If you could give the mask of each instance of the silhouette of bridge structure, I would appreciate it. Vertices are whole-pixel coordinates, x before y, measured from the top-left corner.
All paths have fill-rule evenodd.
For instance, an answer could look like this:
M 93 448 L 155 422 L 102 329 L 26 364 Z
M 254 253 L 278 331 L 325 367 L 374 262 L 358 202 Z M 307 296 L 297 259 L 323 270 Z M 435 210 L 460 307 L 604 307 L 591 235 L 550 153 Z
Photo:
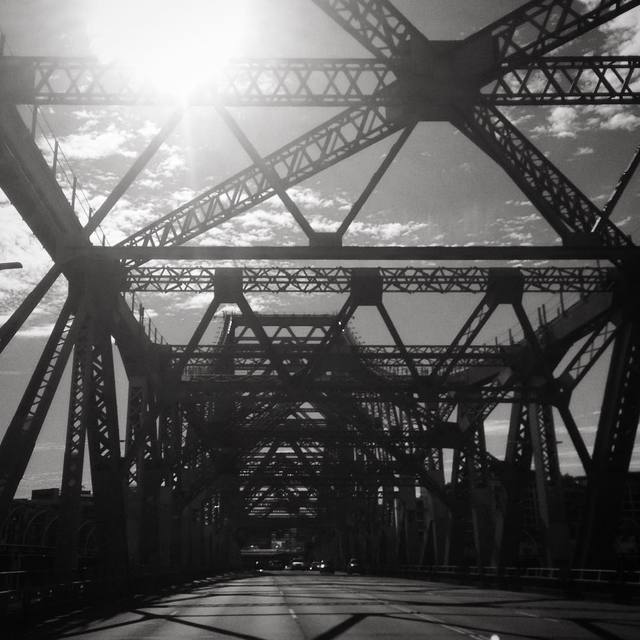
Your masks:
M 593 202 L 518 129 L 506 107 L 639 104 L 637 57 L 557 54 L 558 49 L 639 5 L 638 0 L 530 0 L 464 40 L 431 41 L 387 0 L 310 0 L 369 52 L 364 58 L 243 59 L 229 62 L 218 84 L 199 88 L 175 111 L 97 210 L 87 209 L 57 141 L 45 156 L 35 142 L 41 106 L 136 107 L 171 102 L 120 67 L 85 58 L 0 56 L 0 186 L 53 261 L 52 268 L 0 328 L 0 349 L 5 349 L 56 281 L 66 280 L 69 292 L 0 446 L 0 521 L 10 522 L 14 500 L 65 369 L 72 371 L 66 442 L 51 554 L 58 579 L 75 575 L 86 541 L 82 487 L 86 448 L 90 468 L 97 572 L 111 577 L 239 565 L 241 544 L 264 532 L 295 528 L 315 544 L 317 555 L 342 562 L 354 554 L 374 570 L 400 565 L 470 565 L 498 568 L 529 562 L 546 567 L 615 568 L 624 496 L 640 412 L 640 328 L 637 247 L 612 220 L 614 209 L 633 176 L 640 156 L 634 156 L 604 208 Z M 421 122 L 449 122 L 509 176 L 555 233 L 557 244 L 546 246 L 347 246 L 345 235 Z M 253 163 L 110 247 L 99 233 L 106 218 L 192 106 L 211 107 L 222 119 Z M 286 190 L 387 138 L 392 144 L 335 232 L 318 232 Z M 409 344 L 393 320 L 397 296 L 476 295 L 478 304 L 467 318 L 449 318 L 457 333 L 449 344 Z M 294 246 L 216 246 L 200 242 L 201 236 L 271 198 L 280 198 L 308 242 Z M 260 154 L 229 107 L 336 107 L 335 115 L 267 155 Z M 211 299 L 196 328 L 179 344 L 169 344 L 146 320 L 140 301 L 147 292 L 208 294 Z M 589 372 L 602 361 L 608 366 L 594 447 L 588 446 L 571 402 Z M 256 310 L 249 294 L 316 296 L 339 293 L 344 301 L 337 312 L 320 314 Z M 586 475 L 581 522 L 569 526 L 566 489 L 557 452 L 562 429 Z M 483 423 L 506 404 L 511 417 L 501 456 L 488 453 Z M 370 344 L 352 332 L 350 322 L 363 308 L 387 330 L 386 344 Z M 113 349 L 123 361 L 128 385 L 126 425 L 119 424 Z M 518 327 L 488 342 L 482 332 L 506 309 Z M 531 314 L 530 296 L 545 291 L 556 303 Z M 545 260 L 544 266 L 513 266 L 514 262 Z M 219 333 L 214 341 L 206 339 L 214 321 Z

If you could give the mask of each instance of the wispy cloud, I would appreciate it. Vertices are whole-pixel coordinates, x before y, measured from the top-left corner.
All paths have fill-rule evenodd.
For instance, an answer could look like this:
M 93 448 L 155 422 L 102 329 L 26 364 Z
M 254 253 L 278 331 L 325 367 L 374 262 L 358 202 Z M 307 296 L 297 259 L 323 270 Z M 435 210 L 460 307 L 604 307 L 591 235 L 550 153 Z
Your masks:
M 111 156 L 128 157 L 134 157 L 138 154 L 128 146 L 133 136 L 129 133 L 112 124 L 102 131 L 93 130 L 82 133 L 76 133 L 61 137 L 59 141 L 67 158 L 75 160 L 92 160 L 104 158 Z
M 27 225 L 12 206 L 6 202 L 0 205 L 0 221 L 2 225 L 2 233 L 0 233 L 0 253 L 5 261 L 16 261 L 22 263 L 22 269 L 6 270 L 0 271 L 0 313 L 6 316 L 10 315 L 52 265 L 52 261 L 35 237 Z M 53 289 L 61 296 L 65 294 L 66 287 L 61 277 L 59 282 Z M 48 296 L 41 307 L 40 311 L 53 301 Z
M 23 338 L 36 338 L 49 337 L 53 329 L 54 325 L 53 322 L 49 324 L 41 324 L 29 326 L 25 328 L 20 330 L 16 335 L 16 337 Z

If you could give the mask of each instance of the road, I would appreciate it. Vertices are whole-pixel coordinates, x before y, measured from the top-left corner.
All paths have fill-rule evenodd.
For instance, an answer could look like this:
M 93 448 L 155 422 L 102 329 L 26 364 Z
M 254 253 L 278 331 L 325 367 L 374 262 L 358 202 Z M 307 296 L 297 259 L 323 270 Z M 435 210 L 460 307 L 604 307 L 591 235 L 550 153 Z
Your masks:
M 123 611 L 80 612 L 44 623 L 24 637 L 53 639 L 104 640 L 208 639 L 241 640 L 321 640 L 418 639 L 467 640 L 579 639 L 634 640 L 640 637 L 640 608 L 604 602 L 560 600 L 554 596 L 482 589 L 450 584 L 368 576 L 322 575 L 311 573 L 275 572 L 252 577 L 211 579 L 194 583 L 189 591 L 147 599 Z

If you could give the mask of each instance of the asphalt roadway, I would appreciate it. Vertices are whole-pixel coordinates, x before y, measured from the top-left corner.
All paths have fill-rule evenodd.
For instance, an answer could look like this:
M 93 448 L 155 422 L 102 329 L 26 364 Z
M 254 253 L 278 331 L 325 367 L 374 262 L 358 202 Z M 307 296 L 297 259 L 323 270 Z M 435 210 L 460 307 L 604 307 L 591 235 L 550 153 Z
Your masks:
M 326 575 L 282 571 L 247 577 L 225 577 L 194 582 L 188 590 L 138 600 L 125 606 L 79 611 L 42 622 L 25 635 L 11 632 L 10 638 L 69 638 L 87 640 L 154 640 L 158 639 L 293 640 L 444 639 L 448 640 L 575 639 L 637 640 L 640 636 L 640 607 L 603 602 L 563 600 L 555 596 L 484 589 L 450 584 L 368 576 Z

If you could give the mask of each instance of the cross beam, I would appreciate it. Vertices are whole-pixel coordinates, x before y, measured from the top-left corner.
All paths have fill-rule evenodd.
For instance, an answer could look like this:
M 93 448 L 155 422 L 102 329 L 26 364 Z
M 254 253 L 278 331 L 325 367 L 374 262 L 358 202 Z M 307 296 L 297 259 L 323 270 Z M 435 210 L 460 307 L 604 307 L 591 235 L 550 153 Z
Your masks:
M 286 268 L 272 267 L 256 268 L 246 267 L 241 270 L 243 292 L 248 293 L 350 293 L 354 270 L 342 267 L 318 267 Z M 447 293 L 451 292 L 482 293 L 488 288 L 491 269 L 478 267 L 437 268 L 400 267 L 376 269 L 382 278 L 382 291 L 392 293 Z M 565 292 L 588 293 L 613 291 L 616 279 L 616 271 L 610 268 L 582 267 L 520 268 L 525 292 Z M 134 267 L 129 270 L 122 284 L 122 290 L 141 292 L 169 292 L 200 293 L 215 291 L 215 268 L 160 266 L 156 267 Z
M 231 260 L 235 259 L 250 260 L 461 260 L 538 260 L 545 259 L 568 260 L 610 260 L 636 262 L 640 257 L 640 248 L 632 246 L 457 246 L 315 246 L 161 246 L 156 247 L 120 245 L 112 247 L 95 247 L 89 250 L 81 249 L 68 255 L 69 260 L 79 257 L 105 257 L 130 260 Z
M 435 103 L 451 102 L 452 93 L 465 96 L 473 102 L 482 101 L 497 105 L 622 104 L 637 103 L 639 98 L 640 56 L 565 56 L 526 60 L 515 67 L 503 63 L 495 80 L 483 87 L 483 80 L 463 73 L 460 69 L 447 69 L 443 62 L 429 61 L 441 67 L 441 73 L 420 74 L 413 59 L 408 57 L 385 61 L 357 58 L 248 59 L 231 61 L 214 83 L 207 83 L 193 90 L 185 104 L 266 107 L 344 107 L 371 104 L 398 106 L 405 104 L 408 98 Z M 78 106 L 136 106 L 175 103 L 175 98 L 169 93 L 135 79 L 132 69 L 99 62 L 92 58 L 35 57 L 0 57 L 0 84 L 3 90 L 3 103 Z M 435 76 L 449 76 L 446 85 Z M 459 43 L 452 42 L 447 44 L 453 51 Z

